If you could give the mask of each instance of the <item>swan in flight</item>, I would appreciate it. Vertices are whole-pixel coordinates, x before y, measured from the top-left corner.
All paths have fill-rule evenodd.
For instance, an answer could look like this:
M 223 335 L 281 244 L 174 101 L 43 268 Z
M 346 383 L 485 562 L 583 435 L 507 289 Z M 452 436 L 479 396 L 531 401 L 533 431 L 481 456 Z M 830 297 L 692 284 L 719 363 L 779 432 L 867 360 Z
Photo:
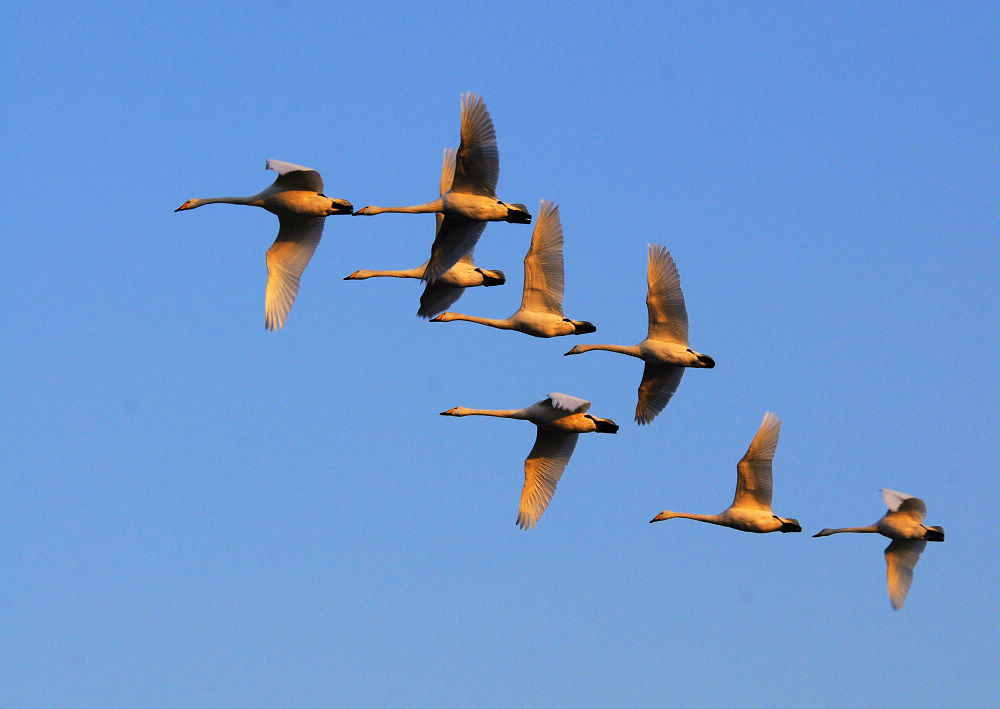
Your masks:
M 527 224 L 531 222 L 531 216 L 524 204 L 507 203 L 498 199 L 495 192 L 499 173 L 499 160 L 494 127 L 484 102 L 472 92 L 463 95 L 461 103 L 460 145 L 458 150 L 453 185 L 439 198 L 426 204 L 402 207 L 387 207 L 367 206 L 355 211 L 354 215 L 372 215 L 389 212 L 404 213 L 438 213 L 444 216 L 431 250 L 431 256 L 425 269 L 424 280 L 433 282 L 442 277 L 444 273 L 474 248 L 488 221 L 503 221 Z
M 801 527 L 796 519 L 778 517 L 772 510 L 772 463 L 779 437 L 781 421 L 775 414 L 767 412 L 748 450 L 737 466 L 737 486 L 733 504 L 721 513 L 704 515 L 667 511 L 663 511 L 649 522 L 653 522 L 676 518 L 687 518 L 733 528 L 738 530 L 757 533 L 780 532 L 801 532 Z
M 306 167 L 272 159 L 266 161 L 265 169 L 277 172 L 278 176 L 271 186 L 259 193 L 248 197 L 195 198 L 185 201 L 175 212 L 193 209 L 205 204 L 222 203 L 257 206 L 276 214 L 279 219 L 279 233 L 266 255 L 268 274 L 265 297 L 265 327 L 272 331 L 282 327 L 297 295 L 301 275 L 319 244 L 326 216 L 352 213 L 353 205 L 345 200 L 326 197 L 323 193 L 323 180 L 318 171 Z
M 586 413 L 591 405 L 589 401 L 560 393 L 550 393 L 547 398 L 525 408 L 512 410 L 487 410 L 456 407 L 440 414 L 450 416 L 480 415 L 527 420 L 537 425 L 536 441 L 524 464 L 525 479 L 516 522 L 521 529 L 533 528 L 549 503 L 561 476 L 571 456 L 580 433 L 592 432 L 617 433 L 619 426 L 609 419 L 598 418 Z
M 476 267 L 471 250 L 464 255 L 438 279 L 432 283 L 427 283 L 420 299 L 419 317 L 428 318 L 446 309 L 459 299 L 467 287 L 504 285 L 505 279 L 503 272 L 498 270 L 487 270 Z M 423 279 L 427 262 L 416 268 L 399 270 L 357 270 L 343 280 L 361 280 L 374 277 L 390 277 Z M 444 151 L 440 191 L 442 195 L 451 189 L 455 167 L 455 149 L 449 148 Z M 441 213 L 436 213 L 438 232 L 444 218 Z
M 593 350 L 604 350 L 621 353 L 642 359 L 646 363 L 639 388 L 635 419 L 640 425 L 651 423 L 667 404 L 679 385 L 685 367 L 710 368 L 715 367 L 715 361 L 709 356 L 696 352 L 688 346 L 688 319 L 678 272 L 669 252 L 660 244 L 649 245 L 647 278 L 648 282 L 647 306 L 648 312 L 648 334 L 644 340 L 634 346 L 604 345 L 577 345 L 564 355 L 574 355 Z
M 444 322 L 463 320 L 502 329 L 514 330 L 538 337 L 551 337 L 563 335 L 577 335 L 595 332 L 596 328 L 591 322 L 570 320 L 563 315 L 562 304 L 564 287 L 563 234 L 557 206 L 543 199 L 540 204 L 538 217 L 533 231 L 531 245 L 524 259 L 524 282 L 521 306 L 511 317 L 503 319 L 484 318 L 456 313 L 446 312 L 434 318 L 430 322 Z
M 822 537 L 838 533 L 878 533 L 893 540 L 884 551 L 887 564 L 887 578 L 889 595 L 893 609 L 898 610 L 902 608 L 912 582 L 913 570 L 928 541 L 944 542 L 944 529 L 939 526 L 927 526 L 922 523 L 927 510 L 924 501 L 919 498 L 890 489 L 881 489 L 882 498 L 888 509 L 885 515 L 870 526 L 821 530 L 813 537 Z

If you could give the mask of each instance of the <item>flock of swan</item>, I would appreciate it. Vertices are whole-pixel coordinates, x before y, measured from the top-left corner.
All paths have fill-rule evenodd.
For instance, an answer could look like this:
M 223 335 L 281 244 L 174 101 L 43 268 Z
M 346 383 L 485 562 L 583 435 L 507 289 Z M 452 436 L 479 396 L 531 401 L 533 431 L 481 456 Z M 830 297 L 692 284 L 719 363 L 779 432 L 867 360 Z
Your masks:
M 489 220 L 528 224 L 533 220 L 525 204 L 504 202 L 495 195 L 500 163 L 494 128 L 483 100 L 470 92 L 461 97 L 460 148 L 445 150 L 438 198 L 425 204 L 399 207 L 366 206 L 355 211 L 350 201 L 324 196 L 322 176 L 314 169 L 272 159 L 265 166 L 279 175 L 269 187 L 253 196 L 188 199 L 176 211 L 187 211 L 212 202 L 258 206 L 278 215 L 279 233 L 266 255 L 265 327 L 272 331 L 283 327 L 297 294 L 302 274 L 319 243 L 326 217 L 334 215 L 374 215 L 384 213 L 436 213 L 436 231 L 428 260 L 416 268 L 401 270 L 357 270 L 344 280 L 360 280 L 376 277 L 419 278 L 425 283 L 417 315 L 433 322 L 466 321 L 541 337 L 588 334 L 597 331 L 591 322 L 566 318 L 562 308 L 564 286 L 563 235 L 557 206 L 542 199 L 525 261 L 521 306 L 508 318 L 488 318 L 447 311 L 469 287 L 502 285 L 507 281 L 502 271 L 477 268 L 472 253 Z M 566 356 L 601 349 L 638 358 L 645 362 L 634 418 L 638 425 L 650 424 L 667 404 L 680 383 L 685 368 L 714 368 L 714 359 L 689 347 L 688 319 L 678 271 L 670 254 L 662 245 L 649 245 L 647 273 L 648 332 L 636 345 L 576 344 Z M 581 433 L 616 433 L 620 427 L 612 420 L 589 415 L 590 401 L 553 392 L 545 399 L 519 410 L 492 410 L 455 407 L 440 414 L 455 417 L 478 415 L 527 420 L 536 425 L 536 440 L 524 464 L 524 479 L 516 523 L 523 529 L 532 529 L 547 508 Z M 782 423 L 774 413 L 767 413 L 738 467 L 734 502 L 718 515 L 662 511 L 649 522 L 686 518 L 755 533 L 803 531 L 796 519 L 777 516 L 772 509 L 772 464 Z M 843 532 L 878 533 L 893 540 L 885 550 L 890 601 L 894 610 L 901 608 L 911 584 L 914 567 L 927 541 L 944 541 L 943 528 L 923 525 L 926 507 L 922 499 L 884 488 L 881 493 L 888 510 L 880 520 L 866 527 L 821 530 L 815 538 Z

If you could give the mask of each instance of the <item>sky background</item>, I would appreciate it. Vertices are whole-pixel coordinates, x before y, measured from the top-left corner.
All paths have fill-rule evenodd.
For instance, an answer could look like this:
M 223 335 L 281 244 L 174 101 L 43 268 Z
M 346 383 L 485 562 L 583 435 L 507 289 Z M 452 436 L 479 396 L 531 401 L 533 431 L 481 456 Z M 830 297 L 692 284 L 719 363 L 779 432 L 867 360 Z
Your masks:
M 0 28 L 4 221 L 0 539 L 0 693 L 9 707 L 598 706 L 992 706 L 998 688 L 997 398 L 1000 117 L 1000 16 L 994 3 L 635 3 L 591 8 L 584 4 L 251 3 L 26 4 Z M 412 268 L 427 259 L 435 221 L 429 214 L 330 218 L 283 331 L 264 331 L 265 253 L 278 229 L 273 214 L 224 204 L 173 214 L 186 198 L 254 194 L 273 181 L 263 162 L 270 157 L 319 169 L 328 195 L 381 206 L 422 203 L 436 197 L 443 148 L 457 145 L 461 93 L 482 95 L 495 123 L 501 159 L 499 198 L 536 207 L 542 198 L 559 203 L 565 235 L 566 315 L 596 323 L 597 334 L 544 340 L 465 323 L 429 324 L 415 317 L 421 285 L 411 280 L 342 281 L 357 268 Z M 609 352 L 562 358 L 575 343 L 635 344 L 646 335 L 646 249 L 662 242 L 679 265 L 694 347 L 718 361 L 715 370 L 691 370 L 653 425 L 632 422 L 642 363 Z M 449 407 L 520 408 L 557 391 L 585 398 L 622 428 L 617 436 L 582 436 L 548 511 L 530 533 L 513 524 L 534 427 L 525 422 L 437 416 Z M 718 513 L 732 501 L 736 467 L 767 410 L 784 420 L 774 467 L 774 511 L 801 520 L 804 534 L 755 535 L 685 520 L 646 524 L 661 509 Z M 809 537 L 821 528 L 869 524 L 884 513 L 879 487 L 920 495 L 948 541 L 927 546 L 903 611 L 890 610 L 880 536 Z M 530 226 L 489 224 L 475 252 L 478 264 L 507 272 L 506 287 L 469 290 L 451 310 L 501 318 L 517 309 Z

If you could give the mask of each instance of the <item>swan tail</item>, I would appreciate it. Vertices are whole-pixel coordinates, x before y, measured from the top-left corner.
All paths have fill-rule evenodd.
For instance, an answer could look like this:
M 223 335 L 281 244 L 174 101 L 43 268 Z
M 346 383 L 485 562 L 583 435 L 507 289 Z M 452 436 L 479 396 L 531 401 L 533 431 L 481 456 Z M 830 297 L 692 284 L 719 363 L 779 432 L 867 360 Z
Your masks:
M 779 531 L 783 533 L 798 532 L 803 531 L 797 520 L 793 519 L 781 519 L 782 525 Z
M 512 223 L 529 224 L 531 223 L 532 216 L 525 205 L 521 204 L 509 204 L 507 214 L 505 221 Z
M 489 287 L 494 286 L 504 285 L 506 281 L 504 273 L 498 270 L 489 270 L 477 269 L 483 275 L 483 286 Z
M 596 432 L 605 433 L 610 433 L 614 434 L 618 432 L 619 426 L 613 421 L 609 419 L 603 419 L 594 417 L 594 420 L 596 428 Z
M 945 537 L 943 528 L 939 526 L 931 526 L 933 527 L 928 527 L 925 536 L 925 540 L 928 541 L 943 542 Z
M 591 323 L 587 321 L 581 321 L 569 320 L 574 326 L 574 335 L 588 334 L 591 333 L 596 332 L 597 328 Z

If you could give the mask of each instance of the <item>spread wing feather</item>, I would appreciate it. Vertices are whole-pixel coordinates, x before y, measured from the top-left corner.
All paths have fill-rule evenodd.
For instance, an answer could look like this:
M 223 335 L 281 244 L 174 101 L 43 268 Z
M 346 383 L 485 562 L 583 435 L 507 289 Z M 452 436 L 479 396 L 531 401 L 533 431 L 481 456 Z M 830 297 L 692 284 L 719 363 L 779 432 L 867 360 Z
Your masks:
M 276 239 L 266 254 L 268 274 L 265 297 L 265 325 L 268 330 L 274 330 L 283 327 L 289 311 L 297 295 L 301 275 L 316 249 L 321 239 L 325 218 L 320 218 L 279 216 L 280 229 Z
M 522 529 L 532 529 L 547 507 L 554 493 L 561 476 L 567 465 L 575 447 L 579 434 L 553 431 L 538 428 L 535 443 L 525 462 L 525 481 L 522 491 L 516 523 Z
M 688 342 L 688 319 L 678 271 L 670 254 L 661 244 L 650 244 L 649 250 L 647 278 L 648 282 L 647 304 L 649 323 L 648 338 L 680 343 L 686 346 Z

